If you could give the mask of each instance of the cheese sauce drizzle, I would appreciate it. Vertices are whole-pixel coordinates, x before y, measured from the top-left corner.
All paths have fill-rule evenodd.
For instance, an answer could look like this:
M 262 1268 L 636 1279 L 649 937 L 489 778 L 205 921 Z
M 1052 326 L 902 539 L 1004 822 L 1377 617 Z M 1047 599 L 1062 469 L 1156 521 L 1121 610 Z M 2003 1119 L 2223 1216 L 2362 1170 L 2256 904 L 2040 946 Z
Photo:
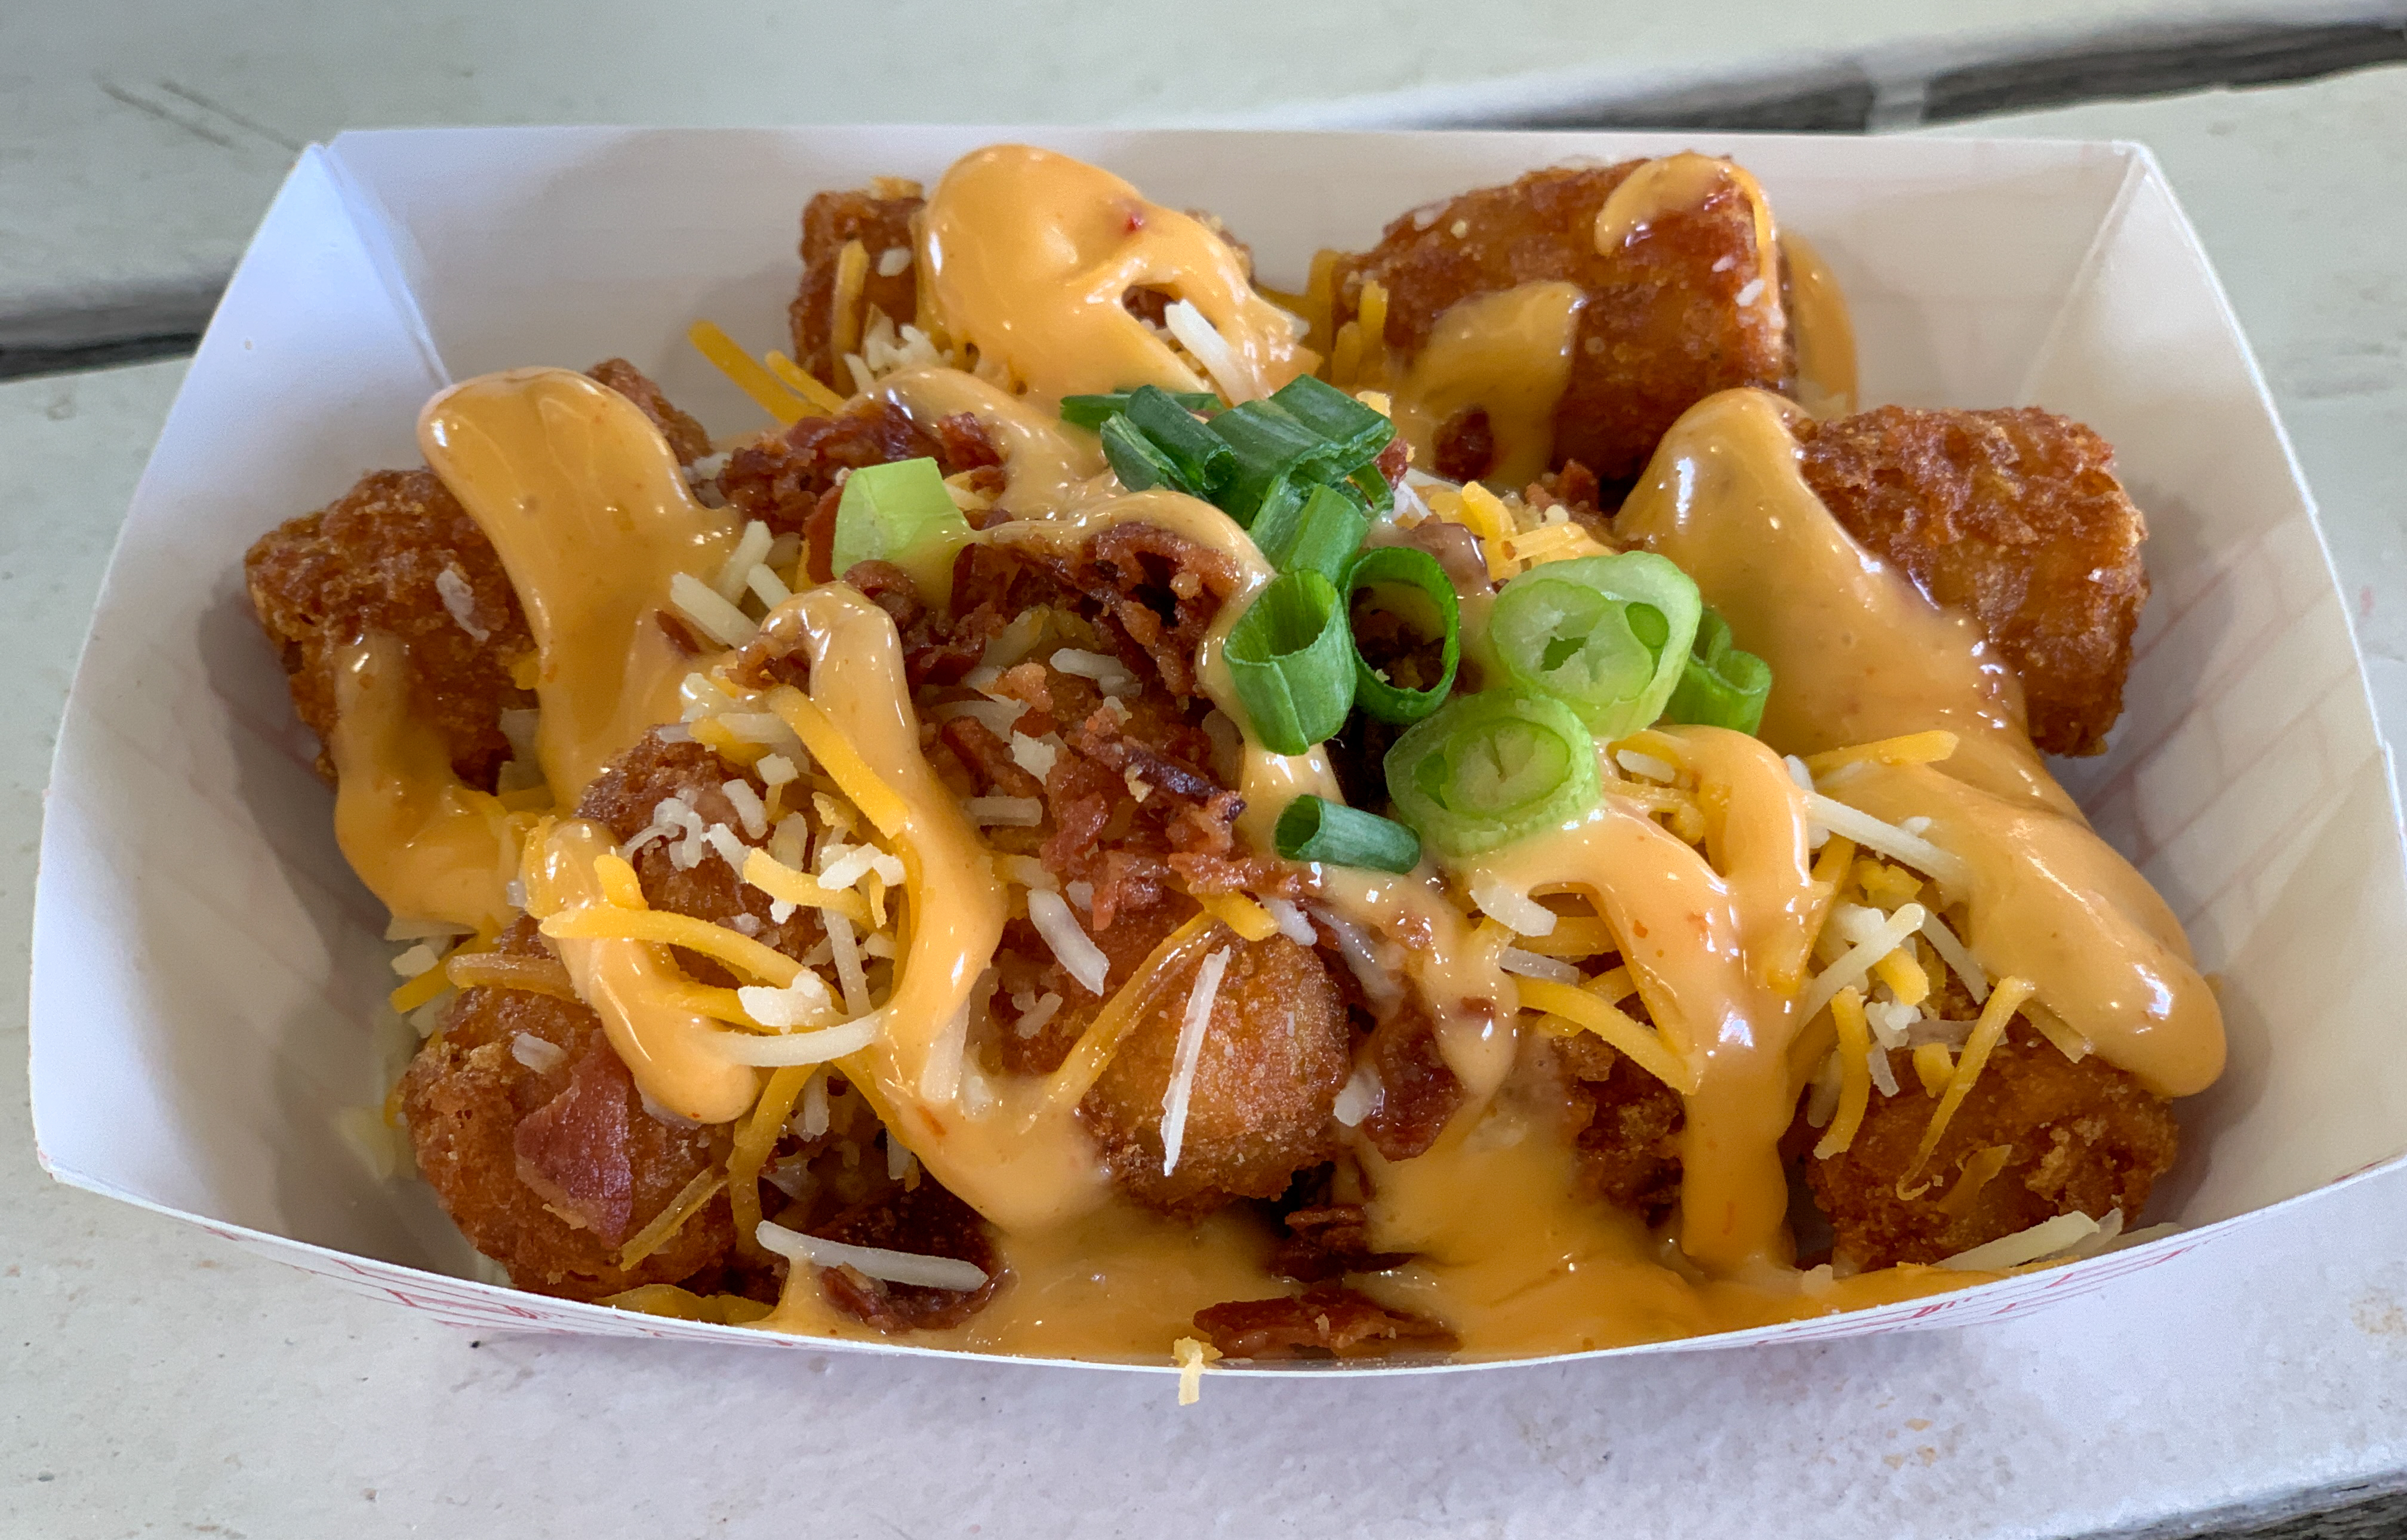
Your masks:
M 678 719 L 677 686 L 693 664 L 652 616 L 666 606 L 673 576 L 715 573 L 738 534 L 733 516 L 696 502 L 663 438 L 631 400 L 585 376 L 561 369 L 524 369 L 473 378 L 434 397 L 420 417 L 418 438 L 428 463 L 494 544 L 524 610 L 538 653 L 539 755 L 557 805 L 567 807 L 604 767 L 652 725 Z
M 1299 344 L 1300 323 L 1255 292 L 1239 254 L 1202 221 L 1145 200 L 1133 186 L 1103 169 L 1033 146 L 1000 145 L 975 151 L 954 164 L 935 188 L 920 218 L 918 253 L 939 325 L 952 341 L 976 348 L 980 377 L 1050 402 L 1069 393 L 1111 392 L 1148 383 L 1177 392 L 1220 386 L 1243 399 L 1263 396 L 1318 361 Z M 1234 378 L 1204 379 L 1122 304 L 1129 290 L 1141 287 L 1161 289 L 1196 307 L 1228 349 Z

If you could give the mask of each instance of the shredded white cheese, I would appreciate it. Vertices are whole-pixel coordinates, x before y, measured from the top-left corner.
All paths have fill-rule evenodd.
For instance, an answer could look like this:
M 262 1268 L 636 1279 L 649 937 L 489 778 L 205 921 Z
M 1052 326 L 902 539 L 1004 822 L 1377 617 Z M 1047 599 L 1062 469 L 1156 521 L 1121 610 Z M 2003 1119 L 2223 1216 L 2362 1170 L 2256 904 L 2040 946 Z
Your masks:
M 1557 916 L 1500 877 L 1488 877 L 1472 885 L 1469 895 L 1480 910 L 1521 935 L 1545 936 L 1554 931 Z
M 1250 375 L 1229 343 L 1191 302 L 1179 299 L 1165 309 L 1164 324 L 1175 338 L 1202 364 L 1224 397 L 1235 404 L 1249 400 L 1255 394 Z
M 1102 995 L 1108 971 L 1108 959 L 1083 929 L 1062 896 L 1033 888 L 1026 894 L 1031 921 L 1070 976 L 1091 994 Z
M 791 597 L 791 591 L 775 570 L 765 563 L 755 563 L 747 574 L 746 586 L 765 608 L 773 609 Z
M 1050 734 L 1040 739 L 1014 731 L 1009 739 L 1010 750 L 1015 763 L 1022 769 L 1041 780 L 1047 778 L 1057 761 L 1061 748 L 1058 738 Z
M 748 782 L 739 777 L 725 781 L 721 789 L 736 811 L 747 836 L 754 841 L 765 838 L 769 828 L 765 805 Z
M 450 617 L 476 643 L 482 644 L 490 640 L 491 630 L 477 622 L 475 592 L 465 575 L 455 565 L 448 565 L 435 576 L 434 586 L 440 599 Z
M 768 1027 L 784 1030 L 819 1025 L 834 1013 L 835 1003 L 824 981 L 818 975 L 805 969 L 788 987 L 748 986 L 737 989 L 738 1002 L 754 1020 Z
M 791 759 L 783 754 L 773 753 L 762 756 L 756 763 L 755 769 L 766 786 L 773 788 L 791 782 L 798 778 L 798 770 Z
M 1903 905 L 1809 983 L 1799 999 L 1797 1020 L 1810 1022 L 1842 988 L 1859 983 L 1874 966 L 1919 927 L 1926 912 L 1919 904 Z
M 1498 964 L 1503 971 L 1543 980 L 1574 985 L 1580 982 L 1580 975 L 1576 967 L 1565 961 L 1509 947 L 1501 949 L 1498 955 Z
M 1335 1100 L 1332 1114 L 1342 1126 L 1358 1127 L 1377 1106 L 1383 1087 L 1374 1065 L 1368 1060 L 1357 1061 L 1351 1075 Z
M 823 908 L 819 911 L 830 945 L 840 985 L 847 1009 L 860 1013 L 867 1011 L 869 1005 L 868 988 L 854 929 L 850 919 L 833 908 Z
M 1621 768 L 1632 775 L 1642 778 L 1666 784 L 1675 781 L 1678 772 L 1676 767 L 1658 757 L 1632 749 L 1620 749 L 1616 752 L 1615 759 Z
M 713 1050 L 732 1062 L 758 1067 L 780 1067 L 825 1063 L 866 1048 L 876 1041 L 882 1023 L 882 1012 L 870 1012 L 851 1020 L 823 1029 L 776 1035 L 721 1033 L 705 1040 Z
M 2095 1235 L 2101 1226 L 2087 1215 L 2077 1212 L 2057 1216 L 2016 1233 L 1944 1259 L 1938 1265 L 1949 1269 L 1971 1271 L 2001 1271 L 2044 1259 Z
M 1214 1003 L 1231 956 L 1231 949 L 1225 946 L 1213 951 L 1202 963 L 1189 995 L 1175 1048 L 1173 1073 L 1164 1095 L 1161 1130 L 1164 1155 L 1162 1171 L 1165 1176 L 1175 1172 L 1180 1155 L 1195 1075 Z
M 763 521 L 755 520 L 748 521 L 735 546 L 711 584 L 713 591 L 723 600 L 733 603 L 744 592 L 751 568 L 762 561 L 775 538 Z
M 546 1039 L 525 1032 L 514 1034 L 511 1047 L 512 1057 L 516 1062 L 539 1074 L 548 1073 L 560 1067 L 568 1059 L 565 1050 Z
M 761 1246 L 795 1262 L 828 1268 L 848 1266 L 867 1277 L 911 1286 L 966 1291 L 984 1287 L 989 1275 L 967 1261 L 851 1245 L 793 1232 L 772 1221 L 762 1220 L 755 1233 Z
M 757 630 L 757 624 L 714 589 L 689 574 L 677 573 L 670 581 L 670 601 L 677 610 L 709 639 L 730 649 L 743 645 Z
M 1911 865 L 1940 882 L 1943 887 L 1960 892 L 1970 880 L 1970 869 L 1960 858 L 1901 828 L 1816 791 L 1805 794 L 1809 816 L 1834 833 Z
M 1265 896 L 1258 901 L 1272 917 L 1281 934 L 1299 945 L 1309 948 L 1317 944 L 1317 937 L 1309 920 L 1298 905 L 1283 898 Z

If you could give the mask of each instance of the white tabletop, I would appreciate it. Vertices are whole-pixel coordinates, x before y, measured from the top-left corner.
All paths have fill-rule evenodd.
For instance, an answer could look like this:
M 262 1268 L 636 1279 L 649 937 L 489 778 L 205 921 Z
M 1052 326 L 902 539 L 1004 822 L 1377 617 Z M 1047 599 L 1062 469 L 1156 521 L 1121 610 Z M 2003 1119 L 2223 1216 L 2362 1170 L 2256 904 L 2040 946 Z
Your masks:
M 92 1537 L 154 1532 L 265 1535 L 972 1535 L 1553 1533 L 1997 1536 L 2170 1528 L 2364 1482 L 2407 1486 L 2407 1173 L 2325 1195 L 2043 1317 L 1977 1329 L 1379 1383 L 1207 1381 L 1200 1406 L 1179 1410 L 1161 1379 L 1066 1371 L 555 1339 L 473 1338 L 244 1255 L 176 1223 L 50 1184 L 33 1165 L 21 1076 L 23 1012 L 12 1000 L 0 1022 L 0 1533 Z M 2293 432 L 2369 648 L 2386 732 L 2407 743 L 2407 160 L 2398 153 L 2406 70 L 2271 91 L 2039 115 L 1979 131 L 2140 138 L 2156 145 L 2222 271 Z M 0 748 L 0 973 L 21 966 L 48 742 L 116 521 L 182 371 L 170 364 L 0 385 L 0 713 L 21 730 Z M 1026 1480 L 1032 1441 L 1094 1453 L 1077 1490 Z M 508 117 L 575 116 L 578 100 L 545 98 Z
M 103 305 L 189 323 L 231 267 L 295 150 L 344 128 L 437 123 L 1176 122 L 1209 121 L 1471 121 L 1779 79 L 1863 79 L 1912 94 L 1920 79 L 1953 65 L 2251 26 L 2407 18 L 2403 0 L 1981 0 L 1701 1 L 1690 5 L 1581 5 L 1560 0 L 1484 0 L 1472 25 L 1422 0 L 1348 6 L 1218 0 L 1207 9 L 1154 0 L 1012 9 L 969 0 L 764 6 L 750 0 L 406 0 L 400 4 L 319 5 L 301 0 L 60 0 L 14 6 L 0 15 L 0 343 L 48 319 Z

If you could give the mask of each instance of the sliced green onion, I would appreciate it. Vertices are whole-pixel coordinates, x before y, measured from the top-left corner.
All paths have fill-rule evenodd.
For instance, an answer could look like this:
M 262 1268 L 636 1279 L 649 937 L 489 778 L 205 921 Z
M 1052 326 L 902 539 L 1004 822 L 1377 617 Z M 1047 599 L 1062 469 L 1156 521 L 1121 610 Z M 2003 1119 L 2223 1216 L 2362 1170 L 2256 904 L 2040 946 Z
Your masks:
M 1132 391 L 1107 393 L 1065 396 L 1061 403 L 1061 415 L 1063 421 L 1091 430 L 1100 430 L 1105 421 L 1127 410 Z M 1161 392 L 1177 405 L 1191 411 L 1208 413 L 1220 409 L 1220 397 L 1210 392 Z
M 1260 512 L 1250 532 L 1256 544 L 1278 572 L 1310 569 L 1320 573 L 1334 585 L 1342 583 L 1368 529 L 1369 518 L 1353 502 L 1328 485 L 1319 485 L 1303 499 L 1286 498 Z
M 1296 797 L 1282 812 L 1274 828 L 1274 846 L 1283 859 L 1402 873 L 1410 872 L 1420 861 L 1420 839 L 1408 828 L 1393 820 L 1316 796 Z
M 923 458 L 852 469 L 843 486 L 831 549 L 831 568 L 839 577 L 862 561 L 885 560 L 904 567 L 932 597 L 941 600 L 948 592 L 952 555 L 972 537 L 972 531 L 950 495 L 935 460 Z
M 1355 683 L 1350 630 L 1338 590 L 1319 572 L 1307 569 L 1284 574 L 1265 586 L 1228 635 L 1225 657 L 1256 740 L 1276 754 L 1303 754 L 1341 729 L 1351 707 Z
M 1212 419 L 1207 427 L 1229 445 L 1235 456 L 1232 473 L 1219 503 L 1238 524 L 1250 528 L 1261 507 L 1275 500 L 1286 483 L 1303 484 L 1328 478 L 1333 466 L 1333 448 L 1322 436 L 1270 400 L 1246 402 Z
M 1311 376 L 1299 376 L 1268 398 L 1331 446 L 1331 476 L 1346 478 L 1374 461 L 1395 435 L 1393 421 L 1339 389 Z
M 1680 679 L 1668 699 L 1663 716 L 1671 721 L 1723 727 L 1752 734 L 1759 730 L 1772 682 L 1772 670 L 1762 658 L 1733 647 L 1730 627 L 1714 611 L 1707 607 L 1703 612 Z
M 1387 783 L 1397 810 L 1438 855 L 1458 859 L 1484 854 L 1533 832 L 1565 823 L 1594 807 L 1600 791 L 1595 740 L 1575 712 L 1560 700 L 1508 689 L 1492 689 L 1454 698 L 1433 715 L 1404 732 L 1384 760 Z
M 1129 393 L 1124 421 L 1141 433 L 1176 466 L 1188 483 L 1207 496 L 1226 481 L 1233 468 L 1234 457 L 1229 447 L 1176 398 L 1154 386 L 1143 386 Z
M 1441 635 L 1442 674 L 1435 685 L 1418 691 L 1398 687 L 1378 675 L 1363 656 L 1358 643 L 1354 650 L 1357 704 L 1371 716 L 1390 723 L 1410 724 L 1429 716 L 1446 702 L 1458 673 L 1460 649 L 1460 619 L 1457 592 L 1442 567 L 1428 552 L 1409 546 L 1385 546 L 1363 551 L 1353 563 L 1344 580 L 1349 619 L 1354 596 L 1360 589 L 1380 584 L 1405 585 L 1426 598 L 1434 611 Z
M 1124 415 L 1117 415 L 1105 421 L 1099 433 L 1106 458 L 1118 479 L 1130 492 L 1141 492 L 1159 486 L 1198 496 L 1204 489 L 1189 478 L 1182 466 Z
M 1349 476 L 1346 486 L 1363 500 L 1367 512 L 1374 518 L 1384 517 L 1393 509 L 1396 491 L 1374 463 L 1366 463 Z
M 1609 741 L 1645 728 L 1658 718 L 1681 676 L 1702 606 L 1695 584 L 1677 565 L 1658 554 L 1635 551 L 1546 563 L 1516 578 L 1501 592 L 1490 616 L 1488 636 L 1507 677 L 1517 686 L 1561 699 L 1577 711 L 1597 737 Z

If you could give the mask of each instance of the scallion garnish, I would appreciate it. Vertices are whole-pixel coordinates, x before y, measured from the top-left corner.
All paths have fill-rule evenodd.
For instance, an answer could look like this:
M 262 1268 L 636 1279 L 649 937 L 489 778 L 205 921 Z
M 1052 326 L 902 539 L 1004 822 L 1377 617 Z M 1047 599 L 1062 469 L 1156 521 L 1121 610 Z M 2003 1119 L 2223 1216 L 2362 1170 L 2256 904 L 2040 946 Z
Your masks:
M 1419 862 L 1420 841 L 1412 830 L 1393 820 L 1313 795 L 1296 797 L 1282 812 L 1274 828 L 1274 845 L 1281 858 L 1397 873 L 1410 872 Z
M 1355 683 L 1350 632 L 1345 606 L 1335 587 L 1319 572 L 1306 569 L 1282 575 L 1266 585 L 1229 634 L 1224 655 L 1255 738 L 1275 754 L 1300 755 L 1340 730 L 1352 706 Z
M 1333 465 L 1332 446 L 1275 402 L 1260 400 L 1242 404 L 1212 419 L 1208 429 L 1226 442 L 1234 453 L 1234 469 L 1218 503 L 1241 527 L 1250 528 L 1266 504 L 1271 504 L 1291 486 L 1300 494 L 1303 484 L 1327 478 Z
M 1178 469 L 1191 493 L 1208 498 L 1226 482 L 1233 467 L 1233 452 L 1178 398 L 1151 385 L 1129 392 L 1122 422 L 1143 434 Z
M 1759 730 L 1772 682 L 1772 671 L 1762 658 L 1733 647 L 1730 628 L 1714 610 L 1704 609 L 1681 677 L 1668 699 L 1663 717 L 1675 722 L 1718 726 L 1752 734 Z
M 1363 589 L 1388 585 L 1405 588 L 1426 600 L 1437 624 L 1431 628 L 1441 639 L 1440 678 L 1421 690 L 1400 687 L 1375 671 L 1363 654 L 1357 637 L 1354 652 L 1357 705 L 1371 716 L 1390 723 L 1410 724 L 1429 716 L 1446 702 L 1454 683 L 1460 661 L 1460 621 L 1457 591 L 1438 563 L 1428 552 L 1410 546 L 1385 546 L 1362 551 L 1345 577 L 1345 594 L 1350 620 L 1355 595 Z
M 886 560 L 916 570 L 947 561 L 973 534 L 950 495 L 935 460 L 921 458 L 856 468 L 847 477 L 838 506 L 831 549 L 831 569 L 839 577 L 862 561 Z
M 1326 484 L 1316 486 L 1303 499 L 1288 498 L 1260 513 L 1249 534 L 1276 571 L 1312 570 L 1319 572 L 1333 584 L 1342 584 L 1367 531 L 1369 520 L 1354 501 Z
M 1202 489 L 1189 478 L 1183 468 L 1147 435 L 1136 428 L 1126 415 L 1115 415 L 1105 421 L 1099 432 L 1105 456 L 1118 478 L 1130 492 L 1140 492 L 1161 486 L 1191 495 L 1200 495 Z
M 1531 833 L 1567 822 L 1595 806 L 1600 787 L 1595 739 L 1569 706 L 1554 697 L 1499 688 L 1456 697 L 1400 737 L 1384 760 L 1387 783 L 1398 813 L 1441 856 L 1461 858 L 1486 853 Z
M 1064 421 L 1091 430 L 1099 430 L 1109 417 L 1125 412 L 1133 391 L 1105 393 L 1065 396 L 1061 403 L 1061 416 Z M 1209 413 L 1220 408 L 1220 398 L 1211 392 L 1161 392 L 1180 406 L 1195 412 Z
M 1518 687 L 1560 699 L 1574 709 L 1597 737 L 1610 741 L 1644 728 L 1659 717 L 1688 656 L 1702 606 L 1696 585 L 1677 565 L 1658 554 L 1635 551 L 1546 563 L 1516 578 L 1500 592 L 1489 620 L 1488 636 L 1509 679 Z
M 1342 478 L 1371 463 L 1394 436 L 1393 423 L 1388 417 L 1359 401 L 1346 392 L 1310 376 L 1300 376 L 1275 392 L 1269 399 L 1332 446 L 1332 475 Z

